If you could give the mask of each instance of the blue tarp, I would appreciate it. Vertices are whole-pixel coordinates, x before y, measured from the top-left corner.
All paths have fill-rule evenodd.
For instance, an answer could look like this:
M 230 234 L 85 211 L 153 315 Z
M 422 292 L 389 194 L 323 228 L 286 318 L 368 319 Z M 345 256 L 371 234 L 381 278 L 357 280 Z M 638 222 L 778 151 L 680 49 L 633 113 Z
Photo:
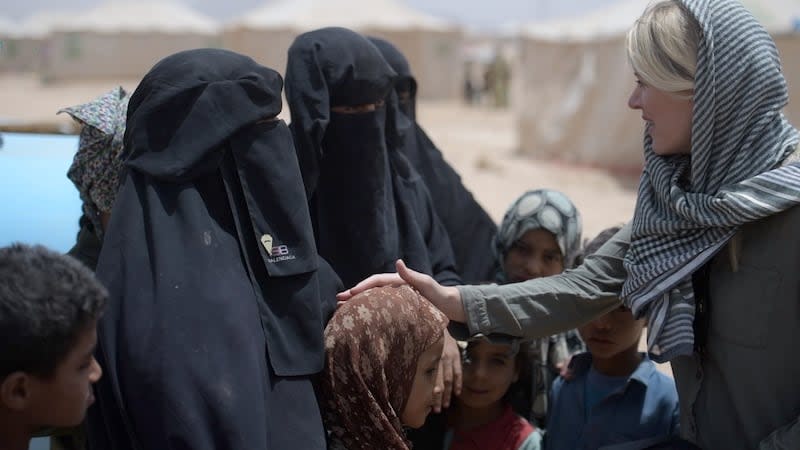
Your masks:
M 66 175 L 78 146 L 78 137 L 73 135 L 58 135 L 3 133 L 0 151 L 0 246 L 6 246 L 13 242 L 38 243 L 61 252 L 67 252 L 75 242 L 81 210 L 81 201 L 75 187 Z

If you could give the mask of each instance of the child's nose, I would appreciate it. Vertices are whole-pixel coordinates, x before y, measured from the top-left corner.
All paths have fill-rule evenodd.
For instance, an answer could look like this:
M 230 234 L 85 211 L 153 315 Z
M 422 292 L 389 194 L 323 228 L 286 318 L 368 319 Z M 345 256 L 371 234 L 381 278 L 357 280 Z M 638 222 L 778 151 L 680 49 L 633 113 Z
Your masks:
M 612 322 L 609 317 L 606 317 L 609 315 L 605 315 L 595 320 L 594 324 L 595 328 L 602 330 L 610 330 L 612 327 Z
M 538 278 L 542 276 L 542 271 L 543 265 L 542 261 L 538 258 L 529 258 L 526 264 L 526 273 L 533 278 Z
M 89 381 L 92 383 L 96 383 L 101 377 L 103 372 L 101 367 L 93 356 L 91 364 L 89 375 Z

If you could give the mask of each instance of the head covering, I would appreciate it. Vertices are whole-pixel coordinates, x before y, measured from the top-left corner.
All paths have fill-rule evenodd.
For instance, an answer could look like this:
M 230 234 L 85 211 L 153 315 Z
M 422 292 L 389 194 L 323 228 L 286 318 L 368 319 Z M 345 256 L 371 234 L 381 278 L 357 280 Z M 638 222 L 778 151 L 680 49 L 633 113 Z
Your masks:
M 410 96 L 407 101 L 398 103 L 400 111 L 413 122 L 408 127 L 400 130 L 404 137 L 398 148 L 422 179 L 431 195 L 433 206 L 442 223 L 451 242 L 457 269 L 463 281 L 467 283 L 482 283 L 491 280 L 496 270 L 495 261 L 492 255 L 492 240 L 497 231 L 496 224 L 463 184 L 459 175 L 445 159 L 442 153 L 430 139 L 423 129 L 416 122 L 416 101 L 417 85 L 406 59 L 398 49 L 388 41 L 372 37 L 371 41 L 381 52 L 384 58 L 398 75 L 394 90 L 398 93 L 409 92 Z
M 397 74 L 394 88 L 398 95 L 402 93 L 408 94 L 405 99 L 400 99 L 399 106 L 404 115 L 414 122 L 416 119 L 416 105 L 417 83 L 411 71 L 410 65 L 404 55 L 390 42 L 380 38 L 374 37 L 369 37 L 369 39 L 378 49 L 388 63 Z
M 283 122 L 274 119 L 281 109 L 281 80 L 277 72 L 257 64 L 248 57 L 224 50 L 204 49 L 181 52 L 165 58 L 150 70 L 131 97 L 124 141 L 125 172 L 96 272 L 111 294 L 108 308 L 98 327 L 98 356 L 105 373 L 98 386 L 98 405 L 90 419 L 91 447 L 123 449 L 188 448 L 194 449 L 295 448 L 325 449 L 325 436 L 309 376 L 321 370 L 324 364 L 323 327 L 339 284 L 317 257 L 302 181 L 289 130 Z
M 304 179 L 309 190 L 311 212 L 319 253 L 331 263 L 346 285 L 353 285 L 372 273 L 393 271 L 395 259 L 402 258 L 414 269 L 433 275 L 439 282 L 459 280 L 454 274 L 450 243 L 430 204 L 429 196 L 422 182 L 402 155 L 393 150 L 401 140 L 400 130 L 407 127 L 396 108 L 396 99 L 389 94 L 396 75 L 373 45 L 358 33 L 342 28 L 325 28 L 300 35 L 289 49 L 286 80 L 286 92 L 292 118 L 292 127 Z M 337 106 L 356 106 L 365 104 L 380 104 L 374 111 L 352 114 L 335 113 L 330 108 Z
M 654 153 L 650 136 L 644 138 L 645 167 L 641 180 L 633 223 L 631 246 L 624 259 L 628 275 L 622 291 L 624 301 L 637 317 L 648 316 L 648 346 L 652 359 L 661 362 L 693 352 L 694 336 L 692 325 L 695 311 L 691 275 L 717 253 L 742 225 L 780 212 L 800 203 L 800 166 L 781 164 L 795 149 L 800 138 L 796 129 L 787 122 L 781 112 L 789 97 L 775 45 L 768 33 L 737 0 L 681 0 L 703 30 L 698 49 L 693 105 L 691 155 L 659 156 Z
M 68 178 L 74 183 L 80 194 L 84 213 L 91 221 L 97 234 L 102 236 L 102 227 L 100 221 L 100 212 L 111 212 L 119 183 L 119 175 L 122 165 L 121 156 L 129 96 L 122 87 L 118 87 L 87 103 L 62 109 L 58 113 L 66 112 L 83 127 L 80 134 L 78 150 L 67 173 Z
M 410 445 L 404 434 L 400 418 L 410 394 L 420 356 L 441 338 L 447 323 L 446 317 L 418 293 L 408 286 L 373 288 L 344 303 L 336 312 L 325 330 L 326 363 L 320 382 L 321 399 L 326 427 L 348 450 L 409 449 Z
M 497 234 L 494 239 L 495 256 L 501 270 L 499 274 L 499 281 L 505 281 L 503 262 L 508 252 L 516 241 L 529 231 L 537 229 L 545 229 L 554 235 L 561 251 L 565 268 L 572 268 L 580 252 L 582 227 L 581 217 L 576 207 L 566 195 L 558 191 L 547 189 L 540 189 L 526 192 L 515 201 L 506 212 Z

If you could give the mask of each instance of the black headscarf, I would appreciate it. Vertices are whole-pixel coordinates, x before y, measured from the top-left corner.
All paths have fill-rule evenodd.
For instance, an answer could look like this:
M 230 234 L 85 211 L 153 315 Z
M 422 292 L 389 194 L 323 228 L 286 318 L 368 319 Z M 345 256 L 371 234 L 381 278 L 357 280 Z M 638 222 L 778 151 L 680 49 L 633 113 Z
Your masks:
M 428 193 L 418 176 L 402 156 L 392 149 L 399 145 L 402 116 L 396 113 L 396 101 L 390 96 L 396 74 L 373 45 L 361 35 L 343 28 L 327 28 L 300 35 L 290 47 L 286 75 L 286 92 L 292 119 L 292 128 L 304 178 L 309 187 L 311 211 L 320 255 L 330 262 L 346 285 L 352 285 L 370 274 L 394 270 L 394 261 L 402 257 L 411 267 L 432 275 L 441 282 L 449 284 L 457 283 L 451 247 L 447 235 L 432 208 Z M 375 111 L 356 114 L 333 113 L 330 107 L 363 105 L 383 102 Z
M 497 231 L 496 224 L 470 193 L 463 184 L 459 175 L 444 158 L 441 152 L 429 138 L 425 132 L 416 122 L 416 102 L 417 84 L 412 74 L 407 60 L 397 48 L 387 41 L 377 38 L 369 38 L 397 74 L 395 89 L 399 95 L 408 98 L 399 104 L 401 111 L 413 122 L 408 133 L 399 149 L 423 179 L 431 195 L 434 207 L 449 236 L 455 256 L 456 265 L 464 283 L 479 283 L 492 280 L 495 270 L 492 242 Z
M 334 305 L 334 294 L 340 285 L 329 267 L 318 258 L 297 158 L 289 130 L 283 122 L 274 119 L 281 109 L 281 76 L 242 55 L 223 50 L 202 49 L 182 52 L 163 59 L 145 76 L 130 100 L 124 144 L 125 173 L 115 204 L 98 265 L 98 277 L 110 290 L 110 303 L 99 327 L 99 355 L 105 374 L 98 386 L 99 407 L 89 423 L 94 448 L 133 449 L 254 449 L 325 448 L 325 437 L 309 376 L 323 368 L 322 328 Z

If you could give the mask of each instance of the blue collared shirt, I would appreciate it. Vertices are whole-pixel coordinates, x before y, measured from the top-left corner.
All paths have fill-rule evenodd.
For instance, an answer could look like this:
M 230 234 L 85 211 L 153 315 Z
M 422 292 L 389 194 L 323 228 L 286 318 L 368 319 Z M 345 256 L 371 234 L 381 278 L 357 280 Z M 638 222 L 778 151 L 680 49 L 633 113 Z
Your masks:
M 551 392 L 551 407 L 548 417 L 548 426 L 545 438 L 545 450 L 597 449 L 605 446 L 660 437 L 675 436 L 679 435 L 679 414 L 678 399 L 674 381 L 657 370 L 655 364 L 645 356 L 637 368 L 628 378 L 622 387 L 601 399 L 587 414 L 585 401 L 586 383 L 592 360 L 590 352 L 573 356 L 571 364 L 576 377 L 569 381 L 559 378 L 554 382 Z

